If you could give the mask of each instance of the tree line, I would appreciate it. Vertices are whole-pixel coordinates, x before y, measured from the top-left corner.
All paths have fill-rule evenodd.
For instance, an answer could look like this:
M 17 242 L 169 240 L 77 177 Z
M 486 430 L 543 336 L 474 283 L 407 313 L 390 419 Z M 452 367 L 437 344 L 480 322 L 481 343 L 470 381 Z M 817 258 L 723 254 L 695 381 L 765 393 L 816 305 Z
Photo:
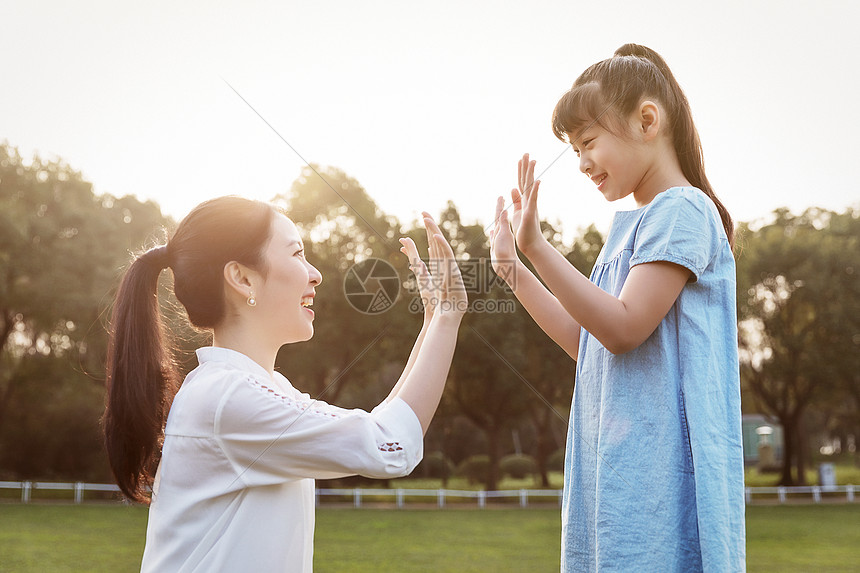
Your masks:
M 14 147 L 0 145 L 0 479 L 110 480 L 98 428 L 104 400 L 105 327 L 114 290 L 131 253 L 165 238 L 175 224 L 155 203 L 94 192 L 91 184 L 63 160 L 24 159 Z M 854 274 L 860 271 L 860 212 L 853 208 L 841 213 L 812 208 L 797 216 L 779 209 L 768 224 L 741 224 L 738 256 L 738 299 L 744 411 L 765 413 L 783 425 L 786 441 L 782 483 L 799 482 L 813 446 L 810 435 L 860 436 L 860 294 Z M 318 398 L 347 407 L 373 408 L 397 379 L 421 324 L 419 299 L 397 238 L 410 235 L 426 253 L 426 235 L 418 222 L 404 223 L 381 209 L 359 183 L 337 168 L 308 167 L 275 202 L 284 206 L 304 234 L 307 257 L 324 275 L 315 300 L 315 337 L 309 342 L 283 347 L 275 365 L 298 388 Z M 575 363 L 543 334 L 493 271 L 488 259 L 488 228 L 462 220 L 452 201 L 437 218 L 462 265 L 472 308 L 464 319 L 443 402 L 426 438 L 424 464 L 416 471 L 446 477 L 456 465 L 495 490 L 503 466 L 511 472 L 513 454 L 521 454 L 543 486 L 561 461 L 574 382 Z M 197 364 L 192 350 L 206 343 L 206 334 L 190 330 L 169 288 L 170 273 L 164 273 L 160 299 L 181 362 L 188 371 Z M 603 236 L 591 226 L 566 243 L 558 226 L 543 221 L 545 236 L 581 271 L 588 275 L 603 245 Z M 356 305 L 354 279 L 389 268 L 401 284 L 375 307 Z

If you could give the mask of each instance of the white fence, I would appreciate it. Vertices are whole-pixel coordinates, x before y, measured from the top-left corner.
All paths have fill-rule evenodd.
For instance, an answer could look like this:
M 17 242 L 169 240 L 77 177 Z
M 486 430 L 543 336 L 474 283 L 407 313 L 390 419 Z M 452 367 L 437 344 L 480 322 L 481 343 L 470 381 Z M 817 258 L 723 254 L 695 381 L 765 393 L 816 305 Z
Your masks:
M 316 505 L 324 504 L 325 499 L 339 498 L 336 502 L 351 504 L 357 509 L 368 503 L 392 503 L 399 509 L 411 503 L 434 504 L 439 508 L 444 508 L 450 501 L 462 507 L 463 503 L 474 504 L 479 508 L 486 508 L 488 501 L 497 500 L 508 505 L 512 503 L 524 508 L 529 506 L 532 501 L 561 505 L 562 490 L 534 490 L 530 489 L 489 491 L 454 490 L 442 489 L 398 489 L 351 488 L 347 489 L 317 489 L 315 493 Z M 746 504 L 769 503 L 790 503 L 855 502 L 856 485 L 838 486 L 756 487 L 745 487 Z M 116 484 L 70 483 L 19 481 L 0 481 L 0 490 L 20 490 L 20 503 L 30 503 L 33 499 L 33 492 L 57 490 L 74 492 L 72 498 L 76 505 L 85 502 L 85 491 L 120 493 Z M 0 500 L 18 498 L 0 494 Z M 51 496 L 50 501 L 57 501 L 56 497 Z
M 826 494 L 826 498 L 830 500 L 841 499 L 843 493 L 847 502 L 854 503 L 856 486 L 852 485 L 844 486 L 801 486 L 749 487 L 745 488 L 745 498 L 748 505 L 764 499 L 773 499 L 775 494 L 777 502 L 783 504 L 790 500 L 794 502 L 807 499 L 811 495 L 813 503 L 822 503 L 822 493 Z
M 394 489 L 356 488 L 354 489 L 316 489 L 316 505 L 320 506 L 323 497 L 334 496 L 344 499 L 349 498 L 355 508 L 362 507 L 363 501 L 369 499 L 374 501 L 389 500 L 394 502 L 397 508 L 404 508 L 408 500 L 413 503 L 420 499 L 424 503 L 428 500 L 439 508 L 444 508 L 449 501 L 459 499 L 474 500 L 478 508 L 485 508 L 488 500 L 512 498 L 523 508 L 528 507 L 531 499 L 544 500 L 561 505 L 562 497 L 562 490 L 529 490 L 525 489 L 515 490 L 486 491 L 454 490 L 440 489 L 436 490 L 424 489 Z

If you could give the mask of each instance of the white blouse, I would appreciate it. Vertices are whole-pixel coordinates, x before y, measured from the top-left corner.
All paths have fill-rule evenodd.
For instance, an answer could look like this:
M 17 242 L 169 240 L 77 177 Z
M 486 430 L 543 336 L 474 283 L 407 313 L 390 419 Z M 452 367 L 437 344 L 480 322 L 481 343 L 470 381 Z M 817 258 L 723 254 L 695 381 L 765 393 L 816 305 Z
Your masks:
M 415 413 L 398 397 L 368 412 L 334 407 L 299 392 L 278 372 L 272 378 L 265 369 L 238 351 L 209 347 L 196 350 L 200 365 L 187 376 L 172 405 L 166 426 L 162 459 L 155 478 L 141 571 L 167 572 L 213 571 L 312 572 L 314 516 L 314 478 L 326 479 L 358 474 L 377 479 L 407 476 L 423 457 L 423 432 Z

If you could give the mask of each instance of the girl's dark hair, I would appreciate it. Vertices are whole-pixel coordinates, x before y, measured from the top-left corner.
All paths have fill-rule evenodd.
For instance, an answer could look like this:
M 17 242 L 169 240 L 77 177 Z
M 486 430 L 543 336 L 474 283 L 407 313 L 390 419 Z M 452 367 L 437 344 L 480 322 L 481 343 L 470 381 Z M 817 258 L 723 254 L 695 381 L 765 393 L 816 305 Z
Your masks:
M 157 297 L 158 279 L 162 270 L 169 267 L 173 270 L 175 295 L 185 308 L 191 323 L 200 329 L 211 329 L 222 321 L 227 311 L 224 294 L 223 269 L 227 262 L 235 261 L 265 273 L 263 252 L 270 236 L 276 209 L 268 204 L 236 197 L 221 197 L 200 204 L 184 218 L 167 244 L 149 250 L 135 259 L 125 273 L 118 290 L 109 329 L 109 343 L 106 368 L 107 382 L 106 408 L 103 420 L 106 449 L 112 471 L 121 490 L 130 500 L 146 504 L 150 501 L 145 489 L 151 485 L 160 459 L 164 426 L 169 408 L 179 385 L 179 375 L 171 348 L 167 345 Z
M 662 105 L 667 114 L 674 148 L 685 176 L 692 184 L 703 191 L 715 204 L 722 220 L 730 245 L 734 246 L 734 224 L 728 211 L 717 197 L 705 173 L 703 153 L 699 136 L 694 124 L 689 103 L 679 84 L 661 56 L 649 48 L 634 44 L 625 44 L 616 51 L 612 58 L 597 63 L 585 70 L 558 102 L 553 112 L 552 127 L 554 134 L 561 140 L 572 144 L 581 132 L 593 123 L 611 131 L 618 132 L 622 121 L 629 117 L 644 99 L 653 99 Z

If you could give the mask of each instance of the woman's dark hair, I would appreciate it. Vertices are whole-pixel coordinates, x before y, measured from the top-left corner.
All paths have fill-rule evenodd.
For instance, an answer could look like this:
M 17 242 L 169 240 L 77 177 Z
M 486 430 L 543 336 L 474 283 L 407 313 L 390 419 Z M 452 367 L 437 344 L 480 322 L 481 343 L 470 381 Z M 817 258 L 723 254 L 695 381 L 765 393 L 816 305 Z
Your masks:
M 572 144 L 580 132 L 595 123 L 608 130 L 618 132 L 622 121 L 629 117 L 644 99 L 653 99 L 662 105 L 667 114 L 672 137 L 672 142 L 685 177 L 712 199 L 718 210 L 730 244 L 734 247 L 734 224 L 730 215 L 716 195 L 705 173 L 701 142 L 694 124 L 689 103 L 679 84 L 661 56 L 649 48 L 634 44 L 625 44 L 616 51 L 613 57 L 595 64 L 585 70 L 558 102 L 553 112 L 552 127 L 554 134 L 561 140 Z
M 185 308 L 191 323 L 200 329 L 212 329 L 223 320 L 226 310 L 224 292 L 223 269 L 227 262 L 235 261 L 265 273 L 263 252 L 270 236 L 276 209 L 268 204 L 236 197 L 221 197 L 200 204 L 184 218 L 167 244 L 148 250 L 133 261 L 123 277 L 118 290 L 109 329 L 110 338 L 106 365 L 107 385 L 106 406 L 103 422 L 108 460 L 120 490 L 131 500 L 146 504 L 150 501 L 145 489 L 151 485 L 160 459 L 164 426 L 169 408 L 179 385 L 179 376 L 171 348 L 167 345 L 157 297 L 158 279 L 162 270 L 169 267 L 173 270 L 175 295 Z

